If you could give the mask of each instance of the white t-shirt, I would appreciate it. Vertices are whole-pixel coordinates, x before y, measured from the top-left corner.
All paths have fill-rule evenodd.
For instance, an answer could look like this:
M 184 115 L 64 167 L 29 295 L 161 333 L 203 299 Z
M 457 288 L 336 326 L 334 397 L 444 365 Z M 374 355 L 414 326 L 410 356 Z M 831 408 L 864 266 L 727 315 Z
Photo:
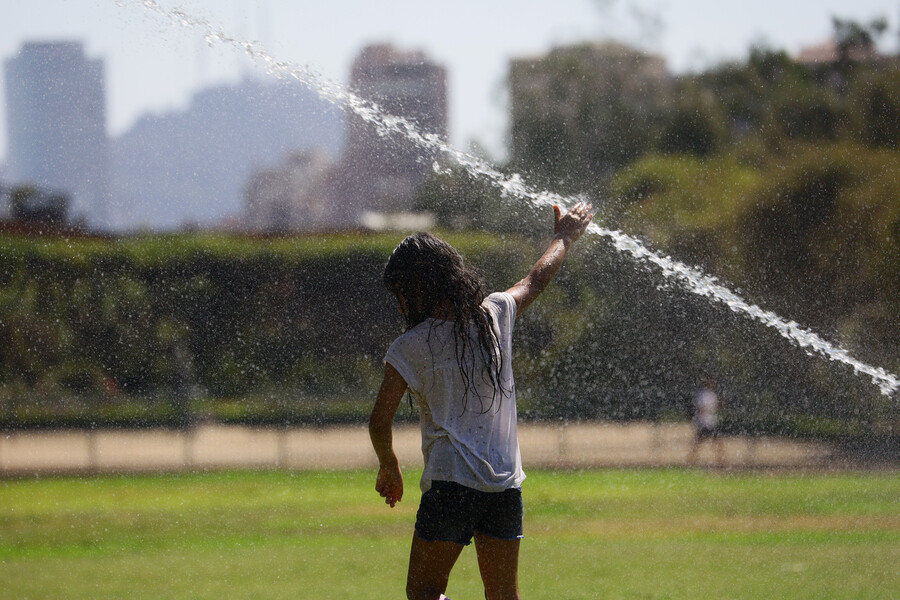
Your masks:
M 494 391 L 489 378 L 483 377 L 480 363 L 470 370 L 472 382 L 480 394 L 481 399 L 472 391 L 466 393 L 465 382 L 458 362 L 452 322 L 429 318 L 397 338 L 389 348 L 385 358 L 402 376 L 419 405 L 424 470 L 420 486 L 424 493 L 435 480 L 452 481 L 471 488 L 487 492 L 497 492 L 521 486 L 525 478 L 518 446 L 516 400 L 511 361 L 512 353 L 512 334 L 517 308 L 514 298 L 509 293 L 499 292 L 486 297 L 482 305 L 490 313 L 502 356 L 502 392 L 492 399 Z M 478 350 L 477 331 L 473 324 L 470 343 Z
M 694 401 L 696 412 L 694 419 L 697 426 L 710 429 L 715 428 L 718 422 L 717 412 L 718 406 L 718 399 L 716 393 L 706 387 L 697 394 Z

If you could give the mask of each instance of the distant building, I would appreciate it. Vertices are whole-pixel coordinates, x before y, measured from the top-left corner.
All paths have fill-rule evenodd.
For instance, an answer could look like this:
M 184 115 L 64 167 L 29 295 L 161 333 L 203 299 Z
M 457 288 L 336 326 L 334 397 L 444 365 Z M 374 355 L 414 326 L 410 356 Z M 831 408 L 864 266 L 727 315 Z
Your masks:
M 663 58 L 614 41 L 555 48 L 545 55 L 512 60 L 509 68 L 508 85 L 510 100 L 510 157 L 512 165 L 540 161 L 543 153 L 548 161 L 559 157 L 551 144 L 570 149 L 583 157 L 599 155 L 598 164 L 588 165 L 589 169 L 614 169 L 621 158 L 604 151 L 623 144 L 623 120 L 645 122 L 666 103 L 670 78 Z
M 331 163 L 327 155 L 320 151 L 298 151 L 290 154 L 277 168 L 257 171 L 249 179 L 245 187 L 245 219 L 247 228 L 257 231 L 268 232 L 309 231 L 329 228 L 332 220 L 326 187 L 327 177 Z
M 637 106 L 652 103 L 654 94 L 660 90 L 669 78 L 664 57 L 647 53 L 627 45 L 611 41 L 555 48 L 546 55 L 512 60 L 510 64 L 510 90 L 514 101 L 527 94 L 542 101 L 543 105 L 537 107 L 543 110 L 565 107 L 573 97 L 572 90 L 553 89 L 554 77 L 562 66 L 570 74 L 584 73 L 599 81 L 599 92 L 613 93 Z
M 434 214 L 429 212 L 406 213 L 383 213 L 365 212 L 361 215 L 360 224 L 363 229 L 374 231 L 419 231 L 428 230 L 434 227 L 435 223 L 435 218 Z
M 118 222 L 121 229 L 178 229 L 189 223 L 201 228 L 219 228 L 225 223 L 243 223 L 247 215 L 246 189 L 253 174 L 262 166 L 275 165 L 291 152 L 302 150 L 316 150 L 336 161 L 344 149 L 345 118 L 342 110 L 299 81 L 248 77 L 238 82 L 220 85 L 197 92 L 185 109 L 161 114 L 145 115 L 112 143 L 113 198 L 121 205 Z
M 101 60 L 90 60 L 85 57 L 82 44 L 77 42 L 55 42 L 51 43 L 26 43 L 15 57 L 8 60 L 5 65 L 8 136 L 8 175 L 13 185 L 29 185 L 72 197 L 71 212 L 87 221 L 90 226 L 104 228 L 108 227 L 108 167 L 103 64 Z
M 431 171 L 435 156 L 400 135 L 383 136 L 370 124 L 356 115 L 351 115 L 348 126 L 347 146 L 341 167 L 343 183 L 338 195 L 347 223 L 358 224 L 364 212 L 393 213 L 410 211 L 416 193 Z M 374 45 L 364 48 L 352 65 L 350 85 L 353 91 L 365 99 L 375 102 L 386 114 L 406 118 L 423 134 L 435 134 L 442 139 L 447 139 L 447 89 L 445 68 L 429 60 L 422 52 L 398 50 L 389 45 Z
M 841 57 L 841 48 L 837 41 L 830 39 L 821 43 L 801 48 L 796 57 L 796 61 L 809 66 L 830 65 L 838 61 Z M 854 62 L 875 62 L 883 58 L 875 45 L 853 44 L 846 47 L 847 58 Z

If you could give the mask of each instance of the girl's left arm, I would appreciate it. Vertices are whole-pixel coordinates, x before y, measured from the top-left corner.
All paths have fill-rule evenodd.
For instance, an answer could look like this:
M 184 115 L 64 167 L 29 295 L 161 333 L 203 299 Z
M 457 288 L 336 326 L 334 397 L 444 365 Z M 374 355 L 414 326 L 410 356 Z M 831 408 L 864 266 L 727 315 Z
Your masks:
M 393 449 L 392 438 L 392 424 L 398 407 L 407 388 L 407 383 L 396 369 L 389 363 L 385 363 L 384 377 L 369 422 L 369 432 L 373 447 L 379 460 L 380 466 L 376 481 L 376 490 L 384 498 L 386 503 L 393 507 L 401 500 L 403 493 L 403 480 L 398 461 Z

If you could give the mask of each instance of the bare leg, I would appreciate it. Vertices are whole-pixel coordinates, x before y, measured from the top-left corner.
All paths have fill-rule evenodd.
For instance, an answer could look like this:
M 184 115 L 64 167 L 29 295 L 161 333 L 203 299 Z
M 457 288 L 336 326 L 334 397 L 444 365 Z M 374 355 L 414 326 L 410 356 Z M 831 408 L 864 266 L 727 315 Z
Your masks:
M 464 546 L 458 543 L 441 541 L 429 542 L 414 535 L 411 549 L 407 585 L 407 599 L 412 600 L 437 600 L 445 592 L 450 573 Z
M 725 462 L 724 441 L 720 435 L 716 434 L 714 441 L 715 446 L 716 450 L 717 462 L 719 467 L 725 467 Z
M 701 442 L 699 436 L 695 436 L 694 440 L 692 442 L 691 448 L 688 455 L 687 460 L 688 464 L 694 464 L 697 459 L 699 448 Z
M 503 540 L 495 538 L 476 532 L 475 539 L 479 567 L 484 586 L 486 600 L 520 600 L 517 578 L 520 540 Z

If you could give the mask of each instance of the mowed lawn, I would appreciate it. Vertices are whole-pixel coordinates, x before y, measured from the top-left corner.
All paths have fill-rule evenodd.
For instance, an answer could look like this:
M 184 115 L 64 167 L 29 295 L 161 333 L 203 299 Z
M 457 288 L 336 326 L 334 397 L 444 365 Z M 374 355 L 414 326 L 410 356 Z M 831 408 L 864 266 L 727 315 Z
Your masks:
M 398 508 L 388 509 L 373 490 L 374 472 L 227 472 L 194 474 L 0 480 L 0 596 L 4 599 L 88 599 L 129 598 L 152 599 L 391 599 L 403 597 L 408 548 L 419 495 L 416 472 L 406 473 L 407 495 Z M 674 470 L 531 471 L 525 485 L 526 537 L 522 545 L 520 580 L 525 599 L 880 598 L 900 598 L 900 476 L 896 473 L 726 473 Z M 453 600 L 483 598 L 472 547 L 464 552 L 452 576 L 448 594 Z

